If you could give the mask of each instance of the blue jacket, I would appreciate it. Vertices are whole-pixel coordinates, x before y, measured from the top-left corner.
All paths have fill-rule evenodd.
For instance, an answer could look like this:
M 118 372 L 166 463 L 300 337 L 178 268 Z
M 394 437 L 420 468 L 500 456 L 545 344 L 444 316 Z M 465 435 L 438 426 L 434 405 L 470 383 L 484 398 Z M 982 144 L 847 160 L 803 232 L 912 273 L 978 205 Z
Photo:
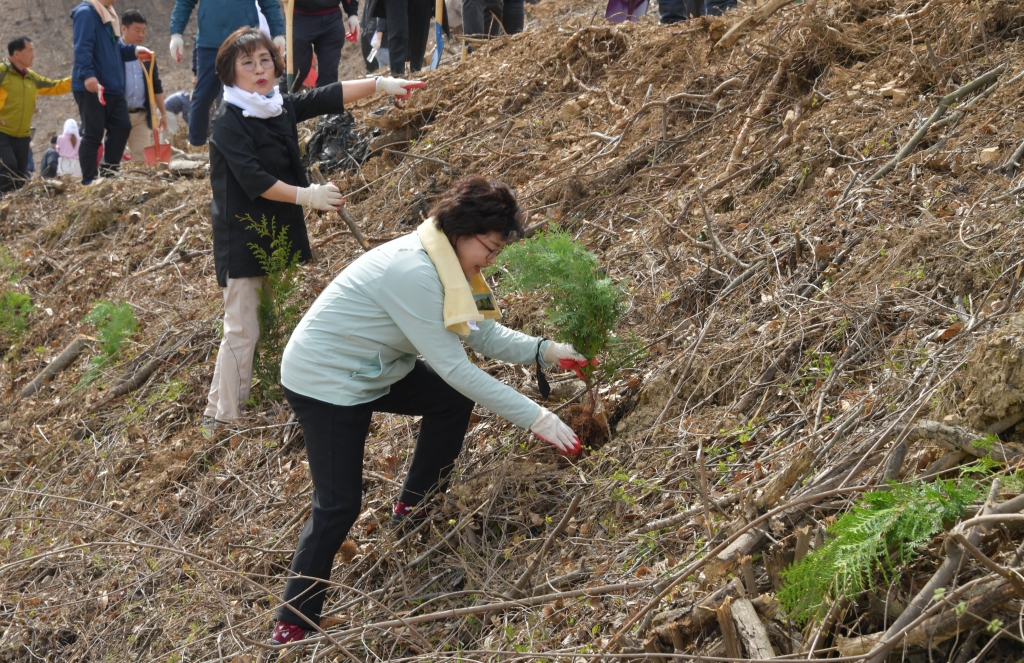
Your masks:
M 233 32 L 242 26 L 259 27 L 259 21 L 255 3 L 250 0 L 176 0 L 171 17 L 171 34 L 182 34 L 198 1 L 199 7 L 197 15 L 198 27 L 196 47 L 219 49 L 226 38 Z M 277 36 L 285 34 L 284 24 L 278 0 L 258 0 L 259 5 L 267 21 L 271 34 Z
M 85 92 L 85 80 L 95 76 L 105 89 L 105 94 L 123 95 L 125 90 L 125 73 L 124 62 L 136 60 L 135 46 L 122 44 L 119 35 L 115 35 L 111 25 L 103 23 L 99 15 L 90 4 L 83 2 L 72 10 L 74 59 L 71 90 Z

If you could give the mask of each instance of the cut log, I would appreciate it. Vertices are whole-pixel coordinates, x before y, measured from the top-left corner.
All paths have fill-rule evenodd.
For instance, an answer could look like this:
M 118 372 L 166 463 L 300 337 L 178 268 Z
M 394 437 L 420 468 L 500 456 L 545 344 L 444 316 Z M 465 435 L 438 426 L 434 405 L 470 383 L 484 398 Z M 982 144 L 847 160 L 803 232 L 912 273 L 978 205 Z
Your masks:
M 990 456 L 998 462 L 1011 463 L 1024 458 L 1024 449 L 1017 445 L 1001 441 L 990 445 L 983 441 L 987 433 L 981 433 L 962 426 L 952 426 L 931 420 L 920 420 L 911 425 L 907 433 L 907 441 L 926 440 L 936 443 L 945 448 L 954 451 L 959 451 L 978 458 Z M 994 434 L 998 431 L 992 431 L 987 434 Z
M 760 620 L 751 601 L 745 598 L 739 598 L 731 604 L 732 616 L 737 632 L 745 650 L 747 658 L 758 659 L 767 659 L 774 658 L 775 654 L 770 642 L 766 628 Z
M 42 371 L 22 389 L 18 396 L 19 400 L 31 396 L 74 361 L 90 339 L 80 335 L 74 338 L 70 344 Z
M 960 632 L 971 629 L 977 622 L 971 615 L 984 618 L 999 606 L 1015 597 L 1015 590 L 1009 582 L 1004 580 L 998 580 L 982 586 L 972 594 L 975 596 L 966 602 L 966 612 L 959 616 L 955 608 L 951 608 L 931 618 L 912 630 L 896 644 L 896 650 L 914 647 L 932 647 L 955 636 Z M 867 635 L 847 638 L 838 635 L 836 645 L 842 656 L 858 656 L 869 652 L 884 640 L 885 634 L 881 632 Z
M 731 599 L 727 598 L 716 610 L 717 619 L 722 635 L 727 657 L 735 659 L 742 657 L 742 650 L 739 636 L 731 607 Z
M 674 644 L 677 640 L 692 637 L 716 621 L 716 609 L 728 598 L 738 598 L 743 596 L 743 587 L 739 579 L 735 578 L 727 584 L 710 594 L 694 605 L 686 608 L 670 610 L 654 616 L 652 624 L 658 637 L 663 644 Z
M 773 477 L 760 495 L 755 500 L 756 505 L 761 509 L 773 506 L 785 495 L 787 491 L 803 477 L 812 466 L 816 453 L 806 445 L 802 445 L 794 454 L 792 459 L 783 471 Z
M 743 557 L 750 555 L 760 549 L 768 541 L 766 531 L 760 528 L 753 528 L 738 538 L 705 566 L 705 575 L 713 581 L 724 577 L 732 567 L 738 564 Z

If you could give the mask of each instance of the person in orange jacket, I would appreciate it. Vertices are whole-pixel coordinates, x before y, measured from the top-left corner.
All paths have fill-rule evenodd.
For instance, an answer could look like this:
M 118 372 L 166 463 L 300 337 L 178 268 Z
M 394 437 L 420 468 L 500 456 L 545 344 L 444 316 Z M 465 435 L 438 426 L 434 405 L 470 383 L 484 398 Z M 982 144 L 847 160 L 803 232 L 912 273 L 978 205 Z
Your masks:
M 71 89 L 71 77 L 55 80 L 41 76 L 30 69 L 34 60 L 34 46 L 30 37 L 20 36 L 10 40 L 7 46 L 9 57 L 0 63 L 0 194 L 16 189 L 24 184 L 29 161 L 31 135 L 31 121 L 35 110 L 36 94 L 55 95 L 68 93 Z

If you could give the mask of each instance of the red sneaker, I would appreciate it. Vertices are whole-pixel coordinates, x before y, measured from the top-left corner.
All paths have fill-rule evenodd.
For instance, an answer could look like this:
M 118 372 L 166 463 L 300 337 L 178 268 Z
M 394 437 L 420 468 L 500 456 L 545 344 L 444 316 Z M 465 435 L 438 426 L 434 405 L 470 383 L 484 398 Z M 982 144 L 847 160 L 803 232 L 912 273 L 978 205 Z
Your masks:
M 405 502 L 397 501 L 393 509 L 392 520 L 392 525 L 400 525 L 408 519 L 411 521 L 416 520 L 421 520 L 427 516 L 427 508 L 422 508 L 414 511 L 416 507 L 403 503 Z
M 307 630 L 303 627 L 282 621 L 278 621 L 274 629 L 271 639 L 272 643 L 279 645 L 301 640 L 305 638 Z

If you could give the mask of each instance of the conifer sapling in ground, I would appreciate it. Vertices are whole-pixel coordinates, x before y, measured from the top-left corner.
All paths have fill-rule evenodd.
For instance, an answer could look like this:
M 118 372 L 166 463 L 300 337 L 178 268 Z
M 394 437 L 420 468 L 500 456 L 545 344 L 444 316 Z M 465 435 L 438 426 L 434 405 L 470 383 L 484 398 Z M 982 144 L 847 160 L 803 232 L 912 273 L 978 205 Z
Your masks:
M 636 359 L 639 353 L 637 342 L 617 337 L 614 330 L 626 308 L 626 294 L 623 288 L 601 271 L 597 257 L 564 231 L 553 230 L 510 246 L 503 252 L 503 266 L 507 271 L 505 278 L 516 291 L 544 293 L 546 300 L 546 322 L 552 327 L 554 340 L 571 344 L 591 362 L 578 371 L 586 386 L 587 407 L 570 407 L 570 424 L 585 444 L 599 444 L 607 438 L 607 422 L 597 409 L 595 385 L 598 372 L 610 379 L 622 367 Z

